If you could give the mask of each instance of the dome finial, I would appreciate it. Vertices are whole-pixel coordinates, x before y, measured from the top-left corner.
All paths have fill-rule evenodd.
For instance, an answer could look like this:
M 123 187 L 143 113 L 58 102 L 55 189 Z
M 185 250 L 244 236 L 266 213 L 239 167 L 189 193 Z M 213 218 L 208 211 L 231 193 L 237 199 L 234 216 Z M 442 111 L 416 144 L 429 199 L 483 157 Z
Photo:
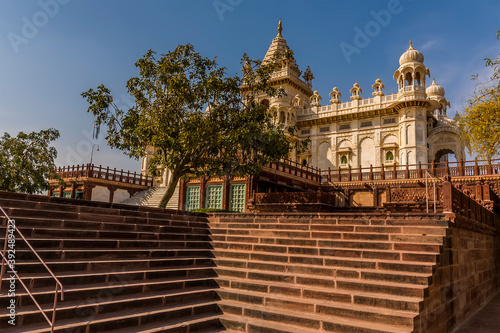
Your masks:
M 282 21 L 280 18 L 279 23 L 277 31 L 278 29 L 278 36 L 282 36 L 282 29 L 283 31 L 282 25 Z
M 412 49 L 413 49 L 412 40 L 410 40 L 409 43 L 409 48 Z

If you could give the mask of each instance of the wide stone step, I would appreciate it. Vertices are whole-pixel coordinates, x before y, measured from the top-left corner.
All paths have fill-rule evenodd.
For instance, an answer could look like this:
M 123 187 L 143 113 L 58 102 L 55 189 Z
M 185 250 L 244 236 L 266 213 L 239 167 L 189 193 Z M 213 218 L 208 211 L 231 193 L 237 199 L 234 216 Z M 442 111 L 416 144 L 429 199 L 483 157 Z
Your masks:
M 180 305 L 197 301 L 211 300 L 215 300 L 217 296 L 213 287 L 205 287 L 193 287 L 180 290 L 176 289 L 170 291 L 168 290 L 160 294 L 146 293 L 129 295 L 122 293 L 111 294 L 106 292 L 96 298 L 87 298 L 85 302 L 77 301 L 70 302 L 66 301 L 59 302 L 56 313 L 57 322 L 68 319 L 77 318 L 83 319 L 86 318 L 91 320 L 97 316 L 102 315 L 143 308 L 159 308 L 165 305 Z M 30 306 L 22 306 L 16 316 L 16 321 L 23 325 L 27 325 L 39 323 L 43 323 L 44 319 L 38 309 L 34 305 Z M 5 314 L 0 317 L 0 327 L 2 330 L 11 326 L 7 322 Z M 48 316 L 52 317 L 52 304 L 48 304 L 42 307 Z
M 380 234 L 374 233 L 370 234 L 356 233 L 342 233 L 320 232 L 299 232 L 301 233 L 282 231 L 272 232 L 257 230 L 248 234 L 241 233 L 227 234 L 218 234 L 214 233 L 210 236 L 213 241 L 226 242 L 270 243 L 271 244 L 278 242 L 286 242 L 290 243 L 294 242 L 298 245 L 314 246 L 322 241 L 333 240 L 352 240 L 359 241 L 388 242 L 392 241 L 403 242 L 411 241 L 418 243 L 434 243 L 439 244 L 443 242 L 443 236 L 433 236 L 425 234 L 417 235 L 389 234 Z
M 406 226 L 383 226 L 377 225 L 373 226 L 357 225 L 347 225 L 307 224 L 280 224 L 276 223 L 270 224 L 262 224 L 248 223 L 244 224 L 238 223 L 209 223 L 211 234 L 246 235 L 269 235 L 273 233 L 281 233 L 284 231 L 298 231 L 297 235 L 300 235 L 307 231 L 311 231 L 311 235 L 320 235 L 324 233 L 331 235 L 327 238 L 333 237 L 333 235 L 342 234 L 350 235 L 355 234 L 384 234 L 427 235 L 433 235 L 446 236 L 446 228 L 441 226 L 420 226 L 416 225 Z
M 36 249 L 61 249 L 65 248 L 69 249 L 82 248 L 98 248 L 103 250 L 108 249 L 124 249 L 128 248 L 147 249 L 192 249 L 196 248 L 201 249 L 212 249 L 210 242 L 206 241 L 188 240 L 162 240 L 136 239 L 132 240 L 128 239 L 107 239 L 73 238 L 70 239 L 66 238 L 42 237 L 33 238 L 27 237 L 28 242 Z M 16 248 L 23 249 L 27 248 L 24 241 L 18 240 L 16 243 Z
M 124 259 L 124 260 L 141 258 L 146 259 L 173 258 L 172 257 L 178 258 L 179 263 L 185 263 L 185 265 L 191 265 L 186 261 L 191 260 L 195 264 L 203 264 L 208 262 L 212 256 L 210 249 L 129 249 L 107 249 L 104 251 L 100 249 L 76 248 L 78 249 L 37 249 L 37 252 L 43 260 L 57 261 L 85 259 L 97 260 L 108 259 Z M 19 262 L 36 260 L 36 258 L 30 249 L 16 249 L 16 258 Z
M 122 328 L 129 332 L 139 330 L 142 325 L 144 325 L 161 322 L 164 326 L 171 324 L 173 329 L 169 332 L 179 332 L 178 325 L 181 321 L 186 321 L 199 319 L 203 319 L 211 325 L 217 325 L 217 319 L 219 315 L 219 309 L 216 301 L 212 300 L 200 300 L 180 305 L 172 305 L 166 304 L 161 307 L 157 307 L 141 308 L 127 311 L 123 311 L 118 314 L 103 314 L 89 320 L 84 318 L 79 318 L 57 321 L 54 333 L 79 332 L 108 332 Z M 12 333 L 44 333 L 52 331 L 46 325 L 29 325 L 2 331 Z
M 134 333 L 192 333 L 196 332 L 201 333 L 212 333 L 227 332 L 231 333 L 231 331 L 225 329 L 220 322 L 220 314 L 207 314 L 203 315 L 199 315 L 193 316 L 193 319 L 182 319 L 169 321 L 169 324 L 157 323 L 146 325 L 142 325 L 135 330 Z M 130 333 L 130 328 L 125 329 L 113 330 L 108 332 L 117 333 Z
M 221 288 L 228 289 L 254 291 L 269 294 L 270 296 L 283 295 L 297 299 L 303 298 L 316 300 L 317 302 L 326 301 L 340 302 L 350 304 L 358 304 L 366 306 L 407 311 L 415 313 L 418 313 L 423 303 L 422 299 L 418 297 L 408 297 L 396 295 L 388 295 L 350 290 L 350 291 L 320 287 L 311 287 L 305 288 L 301 285 L 294 285 L 287 283 L 277 283 L 270 284 L 263 281 L 240 279 L 232 277 L 226 277 L 220 276 L 215 279 Z
M 351 290 L 374 293 L 381 293 L 389 295 L 397 295 L 411 297 L 424 297 L 427 291 L 427 286 L 421 285 L 399 283 L 383 281 L 365 280 L 340 277 L 333 278 L 329 277 L 316 276 L 308 274 L 295 274 L 276 272 L 264 272 L 259 270 L 232 268 L 228 268 L 216 267 L 215 270 L 218 276 L 229 279 L 233 278 L 242 279 L 247 279 L 251 281 L 255 280 L 260 282 L 265 281 L 269 283 L 287 283 L 293 285 L 302 285 L 306 288 L 311 287 L 319 287 L 346 290 Z
M 213 277 L 212 263 L 208 262 L 207 264 L 195 266 L 183 266 L 180 264 L 168 267 L 160 267 L 140 270 L 131 268 L 129 269 L 122 269 L 118 271 L 108 271 L 102 270 L 84 271 L 68 273 L 65 272 L 57 274 L 57 278 L 65 288 L 71 288 L 77 286 L 81 286 L 100 283 L 105 284 L 111 281 L 136 281 L 134 282 L 146 281 L 150 279 L 169 278 Z M 21 280 L 29 287 L 31 292 L 35 288 L 54 287 L 54 280 L 52 276 L 47 273 L 40 273 L 38 274 L 20 274 Z
M 426 274 L 432 274 L 434 270 L 435 266 L 434 262 L 418 260 L 412 261 L 388 260 L 384 258 L 368 258 L 346 257 L 335 253 L 323 252 L 320 253 L 328 255 L 319 255 L 312 257 L 308 255 L 297 254 L 269 253 L 258 253 L 241 251 L 221 250 L 218 249 L 213 252 L 216 258 L 221 259 L 236 259 L 277 263 L 291 263 L 324 266 L 328 266 L 371 269 L 382 269 L 390 271 L 421 273 Z M 420 255 L 415 258 L 420 259 Z M 389 270 L 387 267 L 391 267 Z
M 64 289 L 64 302 L 78 302 L 85 303 L 90 299 L 97 300 L 118 295 L 128 295 L 148 293 L 148 292 L 163 293 L 170 290 L 181 290 L 185 288 L 196 287 L 206 287 L 215 288 L 214 277 L 208 277 L 204 276 L 200 277 L 195 276 L 189 277 L 178 277 L 154 279 L 150 279 L 146 281 L 129 281 L 119 276 L 105 284 L 95 284 L 69 287 Z M 37 290 L 29 290 L 40 304 L 45 305 L 52 306 L 54 295 L 55 286 L 53 284 L 52 288 L 41 288 Z M 17 301 L 19 307 L 31 306 L 33 303 L 29 295 L 20 287 L 16 293 Z M 1 295 L 0 299 L 3 303 L 7 301 L 7 295 Z
M 210 243 L 215 250 L 230 250 L 239 251 L 262 252 L 267 252 L 279 254 L 304 254 L 317 256 L 320 255 L 326 255 L 328 251 L 341 249 L 354 251 L 377 250 L 380 252 L 394 252 L 399 245 L 406 243 L 400 241 L 388 242 L 339 240 L 333 241 L 318 240 L 315 245 L 299 245 L 292 242 L 277 242 L 281 244 L 251 243 L 246 240 L 239 239 L 238 241 L 223 241 L 215 240 Z M 434 249 L 439 249 L 443 242 L 433 242 L 431 243 L 423 243 L 426 245 L 434 245 Z M 416 241 L 408 241 L 412 244 Z
M 340 248 L 327 248 L 319 249 L 319 256 L 308 256 L 310 263 L 322 263 L 325 257 L 334 256 L 332 257 L 354 258 L 377 259 L 400 261 L 417 261 L 435 263 L 439 253 L 440 245 L 434 245 L 408 244 L 411 246 L 399 246 L 399 244 L 395 244 L 395 250 L 350 249 Z M 249 260 L 254 257 L 269 256 L 260 252 L 256 253 L 247 251 L 230 251 L 222 249 L 217 249 L 212 252 L 218 257 L 230 257 Z M 275 261 L 288 261 L 286 254 L 276 253 L 278 259 Z M 293 240 L 283 242 L 276 240 L 278 245 L 293 245 Z M 303 245 L 299 241 L 297 245 Z
M 160 240 L 207 241 L 211 240 L 207 234 L 183 233 L 172 233 L 167 231 L 159 232 L 120 231 L 114 230 L 97 230 L 87 229 L 65 228 L 64 229 L 56 228 L 27 227 L 20 225 L 16 225 L 17 229 L 27 238 L 33 238 L 48 237 L 69 239 L 76 238 L 109 239 L 132 240 Z M 5 234 L 5 227 L 0 228 L 0 234 Z
M 49 261 L 46 261 L 47 266 L 57 275 L 70 272 L 79 272 L 84 271 L 89 272 L 96 271 L 122 271 L 128 269 L 143 269 L 172 267 L 175 262 L 176 258 L 158 258 L 149 260 L 137 259 L 132 259 L 126 260 L 114 259 L 92 260 L 93 261 L 83 260 Z M 45 274 L 47 271 L 43 265 L 38 261 L 22 261 L 16 263 L 16 270 L 21 274 L 41 273 Z M 206 263 L 206 265 L 201 267 L 201 269 L 208 270 L 212 267 L 211 263 Z
M 415 313 L 392 309 L 376 308 L 358 304 L 354 305 L 352 304 L 321 300 L 322 301 L 302 298 L 295 298 L 283 295 L 270 295 L 266 293 L 242 290 L 231 290 L 224 288 L 217 291 L 218 294 L 223 301 L 227 300 L 263 306 L 267 309 L 282 309 L 286 312 L 290 311 L 299 312 L 305 314 L 313 314 L 331 316 L 335 316 L 358 320 L 365 320 L 372 323 L 393 324 L 400 326 L 412 327 L 414 317 L 419 313 Z
M 12 219 L 21 218 L 38 218 L 38 217 L 55 219 L 106 222 L 137 224 L 178 225 L 176 226 L 207 227 L 206 219 L 201 214 L 189 216 L 189 212 L 185 215 L 179 215 L 177 211 L 172 211 L 176 214 L 169 213 L 169 211 L 161 209 L 156 213 L 150 212 L 137 212 L 126 210 L 117 210 L 92 207 L 64 205 L 59 205 L 48 207 L 48 209 L 40 208 L 26 208 L 2 205 L 0 200 L 0 205 Z
M 214 259 L 217 268 L 225 268 L 229 269 L 233 268 L 255 270 L 266 272 L 273 272 L 297 274 L 309 274 L 313 276 L 323 276 L 333 278 L 346 278 L 366 280 L 394 282 L 392 283 L 415 284 L 427 286 L 431 280 L 431 275 L 423 273 L 413 273 L 399 271 L 399 272 L 377 269 L 378 268 L 350 267 L 330 265 L 321 266 L 309 264 L 305 265 L 298 263 L 273 263 L 258 261 L 246 261 L 226 259 Z
M 156 223 L 129 223 L 107 222 L 80 220 L 53 219 L 44 217 L 23 217 L 19 218 L 15 218 L 17 227 L 46 228 L 83 229 L 90 230 L 127 231 L 131 232 L 172 233 L 184 233 L 205 234 L 209 233 L 207 226 L 205 224 L 201 224 L 197 227 L 193 226 L 186 226 L 184 221 L 155 220 Z M 0 219 L 0 226 L 5 227 L 5 219 Z M 152 222 L 150 218 L 148 222 Z
M 322 314 L 313 314 L 296 311 L 287 310 L 286 312 L 264 306 L 255 305 L 243 302 L 224 300 L 219 303 L 220 308 L 225 313 L 220 318 L 222 324 L 227 328 L 238 331 L 245 332 L 265 332 L 274 333 L 295 332 L 299 333 L 336 332 L 388 333 L 401 333 L 412 332 L 412 329 L 404 326 L 378 324 L 360 320 L 342 318 L 337 316 Z

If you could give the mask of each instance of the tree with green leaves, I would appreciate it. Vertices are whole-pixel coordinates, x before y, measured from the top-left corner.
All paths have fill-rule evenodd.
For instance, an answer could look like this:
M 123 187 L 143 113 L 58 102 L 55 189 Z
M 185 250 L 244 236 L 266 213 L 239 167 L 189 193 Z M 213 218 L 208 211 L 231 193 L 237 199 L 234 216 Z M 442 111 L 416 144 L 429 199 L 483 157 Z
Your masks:
M 128 91 L 135 100 L 135 105 L 128 110 L 120 110 L 114 103 L 110 90 L 101 84 L 96 90 L 91 89 L 81 94 L 89 103 L 88 111 L 96 117 L 96 126 L 105 125 L 107 129 L 107 141 L 110 146 L 121 150 L 129 156 L 138 159 L 146 155 L 147 146 L 154 147 L 154 153 L 147 168 L 154 177 L 158 177 L 162 166 L 171 170 L 171 177 L 167 185 L 167 191 L 160 204 L 164 208 L 172 196 L 180 177 L 208 175 L 254 175 L 258 173 L 262 165 L 287 157 L 291 147 L 288 139 L 295 129 L 274 123 L 266 106 L 259 104 L 255 96 L 263 92 L 270 96 L 278 96 L 284 92 L 267 84 L 272 74 L 279 65 L 279 61 L 263 64 L 243 56 L 243 77 L 226 75 L 226 69 L 218 65 L 216 61 L 203 57 L 195 51 L 192 45 L 182 45 L 158 58 L 151 50 L 135 63 L 140 75 L 129 79 L 126 85 Z
M 487 67 L 492 67 L 493 73 L 487 82 L 481 82 L 477 84 L 474 93 L 468 100 L 466 106 L 461 113 L 457 113 L 455 119 L 458 123 L 460 130 L 460 136 L 470 155 L 475 153 L 478 157 L 488 159 L 500 155 L 500 54 L 495 58 L 488 58 L 484 59 Z M 500 41 L 500 29 L 496 36 Z M 476 80 L 477 76 L 472 78 Z
M 20 192 L 32 194 L 39 193 L 50 188 L 48 181 L 49 178 L 59 178 L 55 171 L 55 165 L 54 161 L 57 156 L 57 150 L 49 144 L 60 136 L 59 131 L 53 128 L 37 132 L 25 133 L 21 132 L 14 138 L 6 132 L 0 139 L 0 191 Z

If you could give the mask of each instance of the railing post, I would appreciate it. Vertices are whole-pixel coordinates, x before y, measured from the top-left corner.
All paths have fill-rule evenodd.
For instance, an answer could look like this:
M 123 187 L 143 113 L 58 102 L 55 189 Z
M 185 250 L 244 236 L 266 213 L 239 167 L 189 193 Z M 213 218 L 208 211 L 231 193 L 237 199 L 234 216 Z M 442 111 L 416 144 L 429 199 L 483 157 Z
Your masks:
M 331 182 L 331 169 L 332 168 L 328 167 L 328 182 Z
M 341 178 L 342 180 L 341 175 L 341 168 L 339 165 L 338 170 L 338 182 L 341 182 Z
M 493 174 L 493 170 L 491 162 L 491 157 L 488 157 L 487 173 L 488 175 L 492 175 Z
M 433 176 L 436 176 L 435 167 L 435 162 L 433 159 L 431 167 L 432 172 L 431 170 Z
M 480 174 L 479 169 L 478 161 L 477 160 L 477 156 L 475 159 L 474 171 L 474 175 L 476 176 Z
M 447 159 L 445 166 L 445 175 L 451 175 L 450 172 L 449 163 Z
M 351 171 L 351 167 L 352 166 L 348 165 L 348 181 L 351 181 L 352 179 Z
M 418 164 L 417 178 L 421 179 L 422 177 L 422 172 L 421 161 L 419 161 Z
M 393 166 L 393 179 L 397 179 L 397 163 L 395 162 Z
M 384 165 L 382 162 L 381 169 L 381 179 L 384 180 L 385 180 L 385 172 Z
M 442 186 L 443 196 L 443 212 L 446 213 L 452 213 L 453 211 L 453 190 L 449 175 L 445 175 L 445 181 L 444 181 Z
M 405 179 L 409 179 L 410 178 L 409 175 L 409 165 L 407 161 L 406 165 L 405 174 Z
M 362 167 L 363 166 L 359 165 L 359 170 L 358 181 L 362 181 L 363 179 L 362 171 Z
M 460 159 L 458 166 L 458 172 L 459 176 L 464 176 L 464 163 L 463 159 Z
M 371 182 L 374 178 L 373 171 L 373 167 L 371 163 L 370 166 L 369 179 Z

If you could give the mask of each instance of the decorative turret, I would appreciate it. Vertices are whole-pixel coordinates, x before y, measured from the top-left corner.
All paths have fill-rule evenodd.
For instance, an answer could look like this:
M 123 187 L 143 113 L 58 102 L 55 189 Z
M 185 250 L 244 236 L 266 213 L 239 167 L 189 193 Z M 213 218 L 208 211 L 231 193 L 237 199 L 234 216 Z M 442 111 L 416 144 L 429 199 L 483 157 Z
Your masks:
M 352 100 L 361 100 L 362 98 L 361 99 L 362 90 L 357 82 L 355 82 L 353 86 L 350 90 L 351 94 L 352 94 L 350 98 Z
M 330 93 L 331 98 L 330 103 L 332 104 L 337 103 L 341 103 L 340 98 L 342 95 L 340 91 L 338 89 L 336 85 Z
M 380 78 L 377 78 L 377 79 L 373 85 L 372 84 L 372 89 L 374 89 L 374 91 L 372 93 L 373 96 L 384 96 L 383 88 L 384 90 L 385 88 L 385 87 Z
M 436 84 L 435 80 L 434 78 L 432 83 L 426 90 L 427 97 L 432 100 L 434 100 L 440 103 L 440 108 L 436 110 L 438 118 L 444 116 L 446 116 L 447 107 L 450 106 L 450 102 L 445 98 L 445 92 L 444 88 Z
M 431 76 L 429 69 L 424 66 L 424 55 L 413 47 L 411 40 L 408 50 L 401 55 L 399 62 L 400 66 L 393 76 L 397 80 L 399 89 L 398 98 L 402 97 L 409 94 L 415 97 L 424 98 L 425 88 L 425 80 L 427 75 Z
M 321 102 L 322 98 L 319 94 L 317 90 L 316 90 L 310 98 L 311 103 L 311 107 L 317 107 L 321 106 L 320 100 Z

